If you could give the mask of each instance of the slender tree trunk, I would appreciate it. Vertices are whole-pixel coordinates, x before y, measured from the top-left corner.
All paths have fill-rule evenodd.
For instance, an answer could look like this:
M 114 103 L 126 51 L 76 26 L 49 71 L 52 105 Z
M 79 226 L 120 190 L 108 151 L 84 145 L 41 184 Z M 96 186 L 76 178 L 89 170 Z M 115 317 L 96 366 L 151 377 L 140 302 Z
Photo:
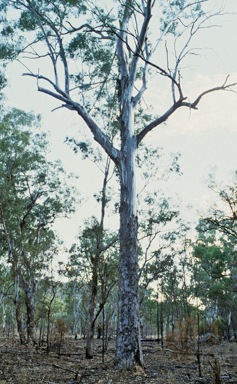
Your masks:
M 172 336 L 174 334 L 175 328 L 175 316 L 173 306 L 172 307 Z
M 93 357 L 94 336 L 95 328 L 95 323 L 94 318 L 95 320 L 95 314 L 97 297 L 97 293 L 98 273 L 98 266 L 96 262 L 94 262 L 93 268 L 93 272 L 91 284 L 92 284 L 91 291 L 90 303 L 89 314 L 89 328 L 87 336 L 86 351 L 86 358 L 88 359 L 92 359 Z
M 15 305 L 16 315 L 17 327 L 20 339 L 21 344 L 23 344 L 25 341 L 25 335 L 22 322 L 21 311 L 20 297 L 19 290 L 19 275 L 16 273 L 14 273 L 15 281 Z
M 15 320 L 12 314 L 14 312 L 12 311 L 10 312 L 9 321 L 9 327 L 10 329 L 12 323 L 12 336 L 14 339 L 15 335 Z
M 163 348 L 164 342 L 164 330 L 163 313 L 163 305 L 164 307 L 163 298 L 163 290 L 164 292 L 163 285 L 163 280 L 161 284 L 162 299 L 160 305 L 160 322 L 161 338 L 161 344 Z
M 44 328 L 44 321 L 42 316 L 41 318 L 40 328 L 39 339 L 39 346 L 43 345 Z
M 74 318 L 74 322 L 73 329 L 74 339 L 77 340 L 78 328 L 78 320 Z
M 218 298 L 216 298 L 216 302 L 215 305 L 216 303 L 215 308 L 215 318 L 218 319 L 218 314 L 219 316 L 218 311 Z
M 11 261 L 12 265 L 12 269 L 14 277 L 15 289 L 15 296 L 14 300 L 16 315 L 17 328 L 21 344 L 22 344 L 25 342 L 26 338 L 25 339 L 25 334 L 22 322 L 21 310 L 20 295 L 20 278 L 18 270 L 17 261 L 15 260 L 13 260 Z
M 49 354 L 50 340 L 50 318 L 51 306 L 52 300 L 49 305 L 47 316 L 47 354 Z
M 49 354 L 50 340 L 50 320 L 51 310 L 52 304 L 56 295 L 56 287 L 54 286 L 52 286 L 52 297 L 50 301 L 48 306 L 47 321 L 48 321 L 47 328 L 47 354 Z
M 197 313 L 198 329 L 198 342 L 197 355 L 198 363 L 199 373 L 199 377 L 202 377 L 201 369 L 200 354 L 200 317 L 198 305 L 197 306 Z
M 157 295 L 156 316 L 157 333 L 158 344 L 160 341 L 160 325 L 159 310 L 159 289 L 158 280 L 157 283 Z
M 92 319 L 92 311 L 93 313 L 93 319 L 94 320 L 90 321 L 90 325 L 89 331 L 87 335 L 87 339 L 86 356 L 89 359 L 93 357 L 93 346 L 95 327 L 96 321 L 104 307 L 105 303 L 106 303 L 107 295 L 106 296 L 104 302 L 101 303 L 98 309 L 95 314 L 96 304 L 97 292 L 98 288 L 96 284 L 94 287 L 94 292 L 91 296 L 91 305 L 90 307 L 91 311 L 90 316 L 91 316 L 90 320 Z M 111 284 L 109 291 L 114 285 L 115 284 Z M 97 267 L 96 269 L 96 276 L 97 274 Z M 92 304 L 92 299 L 94 300 Z M 93 281 L 96 282 L 97 284 L 97 281 Z
M 160 340 L 160 326 L 159 311 L 159 304 L 157 300 L 156 316 L 157 333 L 158 344 Z
M 215 318 L 215 310 L 212 298 L 211 301 L 211 321 L 214 322 Z
M 3 335 L 5 334 L 6 330 L 6 308 L 4 302 L 4 300 L 2 300 L 2 331 Z
M 100 257 L 102 252 L 103 244 L 103 238 L 104 222 L 106 203 L 106 191 L 108 180 L 110 165 L 110 160 L 108 157 L 107 159 L 104 176 L 102 191 L 101 218 L 99 228 L 100 229 L 99 234 L 97 241 L 97 251 L 94 257 L 91 257 L 91 262 L 93 266 L 92 279 L 91 296 L 90 300 L 89 319 L 90 324 L 89 329 L 87 336 L 86 353 L 86 358 L 89 359 L 93 358 L 93 348 L 94 340 L 95 324 L 97 316 L 95 316 L 96 305 L 98 288 L 98 268 Z
M 2 331 L 3 335 L 5 334 L 6 330 L 6 308 L 4 300 L 5 288 L 4 286 L 1 294 L 0 297 L 0 304 L 2 308 Z M 5 277 L 6 279 L 6 274 Z
M 105 346 L 105 314 L 104 307 L 103 305 L 102 314 L 102 363 L 104 363 Z M 104 277 L 103 275 L 102 282 L 102 301 L 103 303 L 105 299 L 104 290 Z
M 80 302 L 81 300 L 80 295 L 77 299 L 76 296 L 76 281 L 73 287 L 73 312 L 74 316 L 73 331 L 74 336 L 75 340 L 77 339 L 78 327 L 78 317 Z
M 235 341 L 237 338 L 236 333 L 235 322 L 234 322 L 232 317 L 231 321 L 233 332 L 234 337 Z
M 170 334 L 169 333 L 170 316 L 170 308 L 171 304 L 169 299 L 168 306 L 168 311 L 166 321 L 166 335 Z

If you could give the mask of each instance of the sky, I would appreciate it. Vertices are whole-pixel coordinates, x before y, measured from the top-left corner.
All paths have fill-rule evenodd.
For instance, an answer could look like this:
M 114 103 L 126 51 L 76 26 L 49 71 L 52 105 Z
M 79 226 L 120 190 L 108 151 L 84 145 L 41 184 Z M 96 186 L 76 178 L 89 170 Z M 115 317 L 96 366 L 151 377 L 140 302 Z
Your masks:
M 180 109 L 172 116 L 165 125 L 160 126 L 151 132 L 145 139 L 146 144 L 156 145 L 164 148 L 165 153 L 181 153 L 180 164 L 182 176 L 173 176 L 165 183 L 156 182 L 154 188 L 162 188 L 166 196 L 170 196 L 182 203 L 180 207 L 182 217 L 188 221 L 196 223 L 201 214 L 205 214 L 216 198 L 214 193 L 208 187 L 208 175 L 214 173 L 217 183 L 224 185 L 230 183 L 237 168 L 237 95 L 233 92 L 216 92 L 205 97 L 200 103 L 197 111 L 191 111 L 187 108 Z M 95 165 L 87 161 L 82 161 L 80 155 L 76 155 L 64 142 L 67 135 L 81 138 L 86 134 L 85 125 L 75 113 L 62 109 L 51 112 L 58 105 L 57 101 L 37 92 L 35 80 L 20 75 L 26 70 L 17 64 L 12 64 L 8 70 L 9 84 L 6 89 L 7 104 L 28 111 L 33 111 L 42 115 L 42 129 L 50 132 L 51 151 L 50 160 L 60 158 L 66 170 L 79 175 L 78 188 L 84 200 L 78 208 L 76 214 L 69 220 L 59 220 L 56 225 L 56 229 L 68 248 L 75 240 L 79 226 L 83 224 L 83 220 L 91 215 L 99 212 L 99 208 L 92 196 L 102 185 L 103 176 Z M 183 85 L 185 92 L 192 102 L 201 91 L 223 84 L 227 75 L 230 75 L 230 82 L 237 82 L 237 2 L 233 0 L 222 1 L 218 0 L 210 1 L 210 6 L 215 9 L 225 3 L 225 14 L 217 20 L 218 27 L 202 30 L 194 42 L 194 47 L 200 47 L 199 55 L 192 58 L 187 65 Z M 162 81 L 159 87 L 150 86 L 146 94 L 146 103 L 152 104 L 155 114 L 165 110 L 170 101 L 170 94 L 163 88 Z M 113 218 L 107 218 L 108 226 Z

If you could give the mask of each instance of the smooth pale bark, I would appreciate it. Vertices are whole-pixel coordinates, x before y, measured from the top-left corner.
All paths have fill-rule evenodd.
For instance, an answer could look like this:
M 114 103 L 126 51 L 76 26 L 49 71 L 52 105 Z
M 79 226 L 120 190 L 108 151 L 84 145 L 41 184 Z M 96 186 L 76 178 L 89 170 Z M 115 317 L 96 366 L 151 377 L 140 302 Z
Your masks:
M 81 296 L 80 293 L 78 297 L 76 297 L 76 282 L 73 287 L 73 313 L 74 317 L 73 332 L 75 340 L 77 339 L 78 329 L 78 319 L 80 304 L 81 300 Z
M 141 349 L 140 334 L 140 321 L 138 287 L 138 267 L 137 244 L 137 238 L 138 222 L 136 208 L 135 162 L 136 141 L 133 131 L 133 109 L 131 101 L 131 90 L 125 78 L 122 82 L 123 101 L 123 108 L 120 121 L 121 127 L 121 149 L 122 153 L 120 165 L 120 184 L 121 188 L 120 195 L 120 252 L 119 275 L 118 321 L 117 334 L 116 361 L 117 366 L 126 369 L 132 369 L 135 363 L 143 366 L 143 358 Z
M 6 331 L 6 309 L 4 301 L 2 303 L 2 331 L 4 335 Z
M 163 298 L 160 304 L 160 323 L 161 339 L 161 344 L 163 348 L 164 340 L 164 329 L 163 312 Z M 162 279 L 161 288 L 161 292 L 163 297 L 164 288 L 164 284 Z
M 0 296 L 0 304 L 2 308 L 2 330 L 3 334 L 5 334 L 6 328 L 6 308 L 4 300 L 5 289 L 3 286 L 3 290 Z

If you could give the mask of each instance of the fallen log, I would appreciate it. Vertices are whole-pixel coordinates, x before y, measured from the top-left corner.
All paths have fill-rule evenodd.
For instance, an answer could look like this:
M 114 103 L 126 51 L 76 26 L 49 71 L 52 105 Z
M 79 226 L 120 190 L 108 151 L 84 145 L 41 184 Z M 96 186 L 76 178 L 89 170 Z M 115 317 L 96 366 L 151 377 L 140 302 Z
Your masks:
M 200 343 L 208 342 L 214 343 L 216 343 L 214 344 L 219 343 L 219 339 L 212 333 L 206 333 L 206 334 L 200 337 L 199 342 Z

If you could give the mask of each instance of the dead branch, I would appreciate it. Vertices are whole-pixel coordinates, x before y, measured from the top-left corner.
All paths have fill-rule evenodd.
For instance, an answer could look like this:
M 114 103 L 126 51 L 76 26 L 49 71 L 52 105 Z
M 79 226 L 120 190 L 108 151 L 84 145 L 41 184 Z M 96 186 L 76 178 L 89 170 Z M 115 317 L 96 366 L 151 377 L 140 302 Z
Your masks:
M 227 81 L 230 75 L 228 75 L 225 80 L 222 86 L 216 87 L 210 89 L 205 91 L 199 95 L 193 103 L 182 102 L 182 106 L 186 106 L 192 109 L 198 109 L 197 106 L 203 97 L 204 96 L 210 93 L 218 91 L 229 91 L 236 92 L 232 89 L 231 88 L 237 85 L 237 82 L 231 84 L 227 84 Z
M 183 106 L 188 107 L 188 108 L 198 110 L 197 106 L 203 97 L 208 94 L 213 92 L 220 91 L 231 91 L 236 92 L 230 88 L 232 88 L 237 85 L 237 82 L 229 84 L 227 84 L 227 81 L 229 77 L 229 75 L 228 75 L 225 80 L 222 86 L 212 88 L 201 93 L 192 104 L 190 101 L 189 103 L 185 101 L 188 97 L 183 97 L 181 98 L 172 105 L 164 114 L 144 128 L 137 136 L 137 147 L 142 140 L 145 136 L 146 134 L 159 125 L 164 122 L 179 108 Z

